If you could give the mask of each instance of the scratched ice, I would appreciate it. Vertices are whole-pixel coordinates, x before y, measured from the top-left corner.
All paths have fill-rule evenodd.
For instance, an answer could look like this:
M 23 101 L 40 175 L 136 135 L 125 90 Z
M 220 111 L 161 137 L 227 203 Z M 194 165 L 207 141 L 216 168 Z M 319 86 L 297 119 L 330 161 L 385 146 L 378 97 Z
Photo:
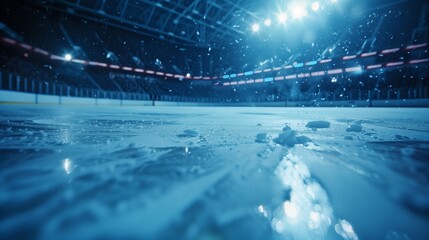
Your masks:
M 429 215 L 429 164 L 429 109 L 350 109 L 289 108 L 117 107 L 27 106 L 3 106 L 0 110 L 0 235 L 3 239 L 424 239 L 428 235 Z

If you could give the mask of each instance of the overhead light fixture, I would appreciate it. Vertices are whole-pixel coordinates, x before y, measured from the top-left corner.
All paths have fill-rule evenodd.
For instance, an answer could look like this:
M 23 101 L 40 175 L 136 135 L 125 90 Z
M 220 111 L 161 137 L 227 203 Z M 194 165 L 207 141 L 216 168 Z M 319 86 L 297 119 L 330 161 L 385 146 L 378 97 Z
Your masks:
M 315 11 L 319 11 L 320 9 L 320 3 L 318 2 L 313 2 L 311 6 L 312 10 Z
M 303 17 L 307 16 L 307 14 L 308 14 L 306 9 L 302 6 L 297 5 L 292 8 L 293 17 L 296 19 L 301 19 Z
M 72 59 L 72 55 L 70 54 L 65 54 L 64 59 L 67 61 L 71 61 Z
M 259 24 L 253 24 L 252 26 L 252 30 L 253 32 L 257 32 L 261 29 L 260 28 Z
M 282 24 L 286 22 L 288 18 L 287 14 L 283 12 L 279 13 L 277 17 L 279 22 L 280 23 Z
M 270 26 L 271 24 L 271 19 L 266 19 L 264 22 L 264 23 L 266 26 Z

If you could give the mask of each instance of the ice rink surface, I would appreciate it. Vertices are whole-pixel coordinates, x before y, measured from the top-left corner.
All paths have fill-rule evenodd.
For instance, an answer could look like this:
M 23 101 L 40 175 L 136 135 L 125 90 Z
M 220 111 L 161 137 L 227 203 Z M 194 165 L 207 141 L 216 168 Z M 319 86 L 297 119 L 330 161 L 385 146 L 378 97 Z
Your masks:
M 141 107 L 109 107 L 0 105 L 0 239 L 389 239 L 427 239 L 429 232 L 429 109 L 335 108 Z

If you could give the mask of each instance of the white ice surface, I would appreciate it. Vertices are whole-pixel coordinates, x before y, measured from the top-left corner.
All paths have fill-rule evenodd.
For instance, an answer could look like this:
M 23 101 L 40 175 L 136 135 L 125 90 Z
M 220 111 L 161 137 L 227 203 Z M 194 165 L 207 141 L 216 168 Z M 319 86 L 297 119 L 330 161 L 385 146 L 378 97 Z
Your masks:
M 353 239 L 427 239 L 429 222 L 429 109 L 315 108 L 129 107 L 14 106 L 1 105 L 0 110 L 0 157 L 0 235 L 10 239 L 95 239 L 129 238 L 134 239 Z

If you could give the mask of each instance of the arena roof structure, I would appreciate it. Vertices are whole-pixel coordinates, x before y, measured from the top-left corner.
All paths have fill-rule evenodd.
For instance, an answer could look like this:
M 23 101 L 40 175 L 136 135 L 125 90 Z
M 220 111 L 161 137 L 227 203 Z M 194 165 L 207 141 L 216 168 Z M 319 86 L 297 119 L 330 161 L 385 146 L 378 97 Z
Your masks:
M 231 0 L 180 0 L 176 1 L 166 0 L 157 1 L 145 0 L 99 0 L 95 1 L 91 0 L 50 0 L 46 1 L 35 1 L 34 4 L 69 13 L 76 16 L 101 22 L 110 25 L 177 43 L 195 45 L 203 47 L 221 43 L 231 39 L 242 38 L 246 33 L 248 21 L 261 21 L 260 17 L 254 13 L 263 1 Z

